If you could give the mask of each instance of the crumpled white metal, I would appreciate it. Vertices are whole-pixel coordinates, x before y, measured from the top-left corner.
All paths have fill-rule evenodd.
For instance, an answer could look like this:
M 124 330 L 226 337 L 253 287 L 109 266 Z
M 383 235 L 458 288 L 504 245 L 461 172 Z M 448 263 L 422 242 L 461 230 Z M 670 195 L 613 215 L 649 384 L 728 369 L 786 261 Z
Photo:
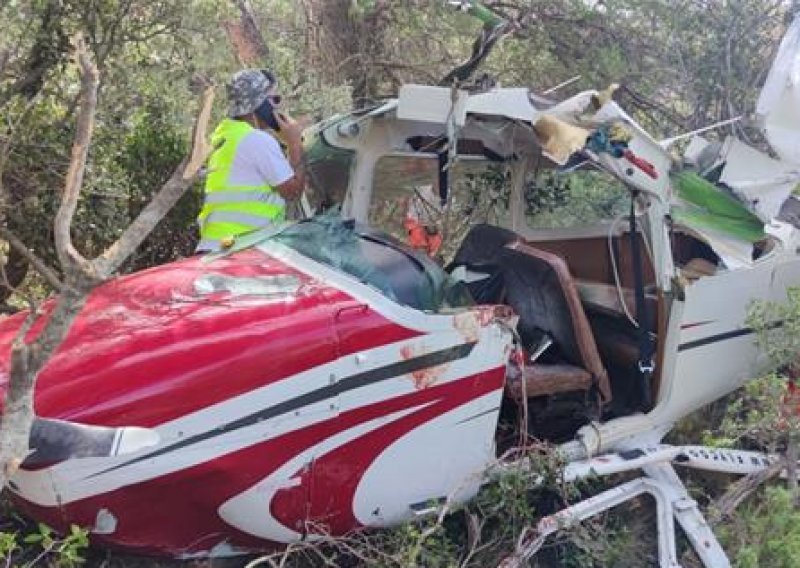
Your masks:
M 756 111 L 763 124 L 766 135 L 771 147 L 780 158 L 795 165 L 800 165 L 800 15 L 798 15 L 785 34 L 757 102 Z

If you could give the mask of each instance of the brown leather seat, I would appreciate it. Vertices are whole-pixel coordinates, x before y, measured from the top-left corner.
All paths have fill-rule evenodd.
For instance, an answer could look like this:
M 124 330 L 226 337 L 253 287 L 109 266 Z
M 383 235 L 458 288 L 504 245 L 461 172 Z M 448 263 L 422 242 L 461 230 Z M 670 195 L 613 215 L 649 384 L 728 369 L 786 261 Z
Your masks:
M 608 376 L 600 358 L 593 334 L 571 275 L 565 261 L 555 254 L 537 249 L 520 241 L 506 245 L 500 253 L 506 284 L 506 301 L 520 316 L 518 330 L 523 339 L 544 333 L 552 339 L 558 361 L 550 365 L 535 363 L 527 368 L 524 375 L 528 394 L 540 392 L 550 384 L 552 393 L 570 390 L 586 390 L 595 382 L 605 404 L 611 400 L 611 391 Z M 553 385 L 564 382 L 557 388 Z
M 479 225 L 472 229 L 463 242 L 451 266 L 462 265 L 491 274 L 489 280 L 475 284 L 473 290 L 477 301 L 485 303 L 501 302 L 510 306 L 520 317 L 517 329 L 524 345 L 529 347 L 537 345 L 545 335 L 554 342 L 546 354 L 550 364 L 539 362 L 526 366 L 522 376 L 508 376 L 507 386 L 510 396 L 521 397 L 523 390 L 520 381 L 525 380 L 525 393 L 529 397 L 576 391 L 586 391 L 596 384 L 604 403 L 611 400 L 611 391 L 607 373 L 601 361 L 593 335 L 569 270 L 564 260 L 557 255 L 537 249 L 523 242 L 512 232 L 487 225 Z

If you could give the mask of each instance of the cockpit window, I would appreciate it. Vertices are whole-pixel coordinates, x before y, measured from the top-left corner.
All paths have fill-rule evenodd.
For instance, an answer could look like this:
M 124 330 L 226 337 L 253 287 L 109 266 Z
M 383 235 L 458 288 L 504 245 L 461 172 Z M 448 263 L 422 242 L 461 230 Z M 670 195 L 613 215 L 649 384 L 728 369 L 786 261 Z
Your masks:
M 483 159 L 460 159 L 449 166 L 446 179 L 440 176 L 439 163 L 435 154 L 384 156 L 376 164 L 368 219 L 371 226 L 377 227 L 405 242 L 409 240 L 408 220 L 444 237 L 438 256 L 448 262 L 471 226 L 481 223 L 500 224 L 508 215 L 510 185 L 508 181 L 509 168 L 504 164 L 495 164 Z M 443 179 L 447 185 L 443 191 L 439 184 Z
M 569 173 L 559 173 L 552 170 L 542 170 L 527 178 L 523 195 L 526 211 L 526 219 L 529 226 L 534 229 L 563 229 L 610 222 L 628 211 L 630 204 L 630 192 L 617 180 L 605 172 L 590 170 L 581 170 Z
M 314 260 L 346 273 L 371 286 L 393 301 L 422 311 L 437 312 L 451 308 L 467 307 L 473 303 L 462 283 L 453 281 L 446 272 L 429 258 L 409 248 L 388 235 L 332 215 L 325 215 L 293 225 L 270 239 L 279 242 Z

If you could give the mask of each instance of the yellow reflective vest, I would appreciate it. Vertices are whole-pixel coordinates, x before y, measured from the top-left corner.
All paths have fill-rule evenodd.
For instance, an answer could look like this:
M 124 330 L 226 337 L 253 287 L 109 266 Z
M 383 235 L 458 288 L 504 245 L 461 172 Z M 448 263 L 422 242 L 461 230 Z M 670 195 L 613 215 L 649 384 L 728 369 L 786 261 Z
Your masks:
M 213 149 L 208 162 L 208 173 L 205 184 L 205 198 L 203 207 L 198 217 L 201 239 L 197 250 L 206 251 L 220 250 L 223 242 L 239 235 L 282 221 L 285 217 L 285 203 L 275 189 L 268 184 L 258 185 L 234 185 L 229 182 L 231 171 L 239 144 L 254 128 L 244 120 L 224 119 L 215 130 L 211 140 Z

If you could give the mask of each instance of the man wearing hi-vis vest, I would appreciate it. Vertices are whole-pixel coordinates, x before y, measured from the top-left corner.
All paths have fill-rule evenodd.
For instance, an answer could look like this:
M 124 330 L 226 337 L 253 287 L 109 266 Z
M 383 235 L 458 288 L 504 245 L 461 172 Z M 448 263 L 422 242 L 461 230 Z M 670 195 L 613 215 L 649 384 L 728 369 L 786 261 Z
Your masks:
M 305 180 L 301 167 L 302 155 L 301 137 L 302 127 L 287 115 L 277 111 L 281 98 L 276 89 L 277 82 L 273 74 L 266 70 L 248 69 L 236 73 L 227 87 L 229 103 L 228 117 L 219 124 L 212 135 L 211 142 L 213 149 L 208 161 L 204 204 L 198 218 L 200 229 L 200 239 L 197 252 L 217 251 L 231 246 L 237 236 L 281 222 L 285 219 L 285 199 L 297 199 L 303 191 Z M 272 133 L 280 136 L 287 149 L 287 158 Z

